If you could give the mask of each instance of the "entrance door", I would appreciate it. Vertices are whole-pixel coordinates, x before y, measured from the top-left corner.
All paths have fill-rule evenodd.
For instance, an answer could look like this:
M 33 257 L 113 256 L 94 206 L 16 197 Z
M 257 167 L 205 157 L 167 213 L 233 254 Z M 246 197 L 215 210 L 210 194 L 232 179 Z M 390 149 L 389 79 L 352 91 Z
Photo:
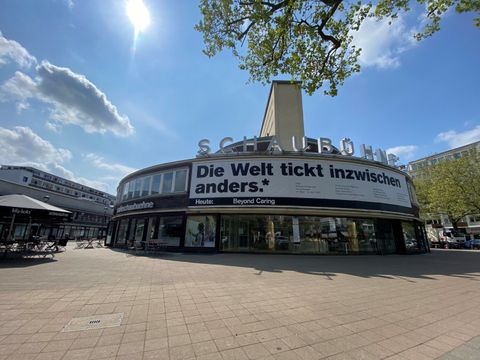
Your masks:
M 395 240 L 392 223 L 392 221 L 379 219 L 376 225 L 376 235 L 377 239 L 378 249 L 381 254 L 391 254 L 396 253 L 397 249 L 396 250 Z

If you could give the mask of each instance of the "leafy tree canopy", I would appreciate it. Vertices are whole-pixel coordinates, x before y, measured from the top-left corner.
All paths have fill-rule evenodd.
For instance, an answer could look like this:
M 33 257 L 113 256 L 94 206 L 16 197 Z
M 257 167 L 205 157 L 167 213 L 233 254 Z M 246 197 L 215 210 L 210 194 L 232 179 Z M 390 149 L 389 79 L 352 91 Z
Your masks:
M 476 214 L 480 213 L 480 153 L 473 151 L 470 154 L 459 159 L 446 161 L 440 163 L 423 171 L 415 180 L 415 184 L 419 201 L 421 205 L 421 211 L 424 216 L 443 214 L 447 215 L 454 226 L 465 216 L 469 214 Z
M 367 17 L 395 20 L 400 13 L 409 11 L 411 6 L 419 4 L 426 9 L 423 27 L 415 36 L 419 40 L 429 36 L 439 30 L 442 15 L 452 8 L 457 12 L 480 12 L 480 0 L 381 0 L 374 2 L 366 0 L 350 1 L 332 0 L 200 0 L 200 7 L 203 18 L 196 26 L 197 30 L 203 33 L 205 45 L 205 54 L 211 57 L 228 47 L 239 60 L 240 68 L 249 71 L 251 80 L 265 83 L 279 74 L 290 74 L 293 79 L 301 80 L 306 91 L 311 94 L 323 86 L 324 82 L 328 83 L 328 89 L 324 90 L 325 94 L 335 96 L 339 85 L 343 84 L 344 80 L 354 73 L 360 71 L 358 60 L 361 50 L 352 44 L 353 34 Z M 475 26 L 480 26 L 480 16 L 475 19 Z

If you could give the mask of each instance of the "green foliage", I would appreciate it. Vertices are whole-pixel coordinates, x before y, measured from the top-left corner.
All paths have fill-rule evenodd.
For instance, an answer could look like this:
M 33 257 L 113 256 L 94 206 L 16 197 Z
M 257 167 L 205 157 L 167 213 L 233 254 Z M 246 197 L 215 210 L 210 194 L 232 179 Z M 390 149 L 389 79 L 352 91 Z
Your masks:
M 251 80 L 266 83 L 279 74 L 290 74 L 294 80 L 301 80 L 305 90 L 311 94 L 323 86 L 326 81 L 329 87 L 323 93 L 333 96 L 337 95 L 338 86 L 343 84 L 344 80 L 361 69 L 358 60 L 361 50 L 352 44 L 352 33 L 357 30 L 367 17 L 395 19 L 402 12 L 409 11 L 410 0 L 384 0 L 374 3 L 368 1 L 346 2 L 339 0 L 200 0 L 202 19 L 196 26 L 197 30 L 203 33 L 205 45 L 204 53 L 210 57 L 228 47 L 239 60 L 240 68 L 249 71 Z M 458 12 L 480 12 L 480 0 L 416 0 L 426 8 L 426 25 L 415 37 L 419 39 L 429 36 L 440 29 L 440 22 L 443 14 L 452 7 Z M 480 21 L 477 17 L 475 25 L 480 26 Z
M 471 214 L 480 213 L 480 156 L 477 152 L 473 152 L 468 155 L 459 159 L 441 162 L 435 166 L 428 168 L 421 173 L 419 177 L 415 179 L 416 192 L 421 206 L 421 211 L 423 215 L 427 214 L 432 215 L 443 214 L 447 215 L 454 226 L 466 215 Z

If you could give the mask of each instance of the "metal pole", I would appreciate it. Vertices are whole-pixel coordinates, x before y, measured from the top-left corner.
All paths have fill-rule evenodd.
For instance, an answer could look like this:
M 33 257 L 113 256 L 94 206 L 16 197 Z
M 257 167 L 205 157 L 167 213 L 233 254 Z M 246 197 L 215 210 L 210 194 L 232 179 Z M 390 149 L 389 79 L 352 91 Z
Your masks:
M 15 212 L 12 217 L 12 218 L 9 229 L 8 235 L 6 240 L 8 241 L 11 240 L 11 235 L 13 228 L 14 221 L 16 216 Z

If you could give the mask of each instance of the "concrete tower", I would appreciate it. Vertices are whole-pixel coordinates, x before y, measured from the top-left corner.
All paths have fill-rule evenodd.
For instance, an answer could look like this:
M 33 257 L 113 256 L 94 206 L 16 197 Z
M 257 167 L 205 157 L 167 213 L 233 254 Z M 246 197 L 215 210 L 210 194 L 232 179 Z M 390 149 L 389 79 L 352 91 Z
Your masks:
M 283 81 L 273 81 L 271 87 L 259 137 L 270 136 L 275 136 L 284 150 L 289 151 L 293 151 L 292 140 L 292 136 L 296 137 L 297 144 L 301 144 L 302 139 L 304 135 L 303 107 L 302 105 L 301 82 Z

